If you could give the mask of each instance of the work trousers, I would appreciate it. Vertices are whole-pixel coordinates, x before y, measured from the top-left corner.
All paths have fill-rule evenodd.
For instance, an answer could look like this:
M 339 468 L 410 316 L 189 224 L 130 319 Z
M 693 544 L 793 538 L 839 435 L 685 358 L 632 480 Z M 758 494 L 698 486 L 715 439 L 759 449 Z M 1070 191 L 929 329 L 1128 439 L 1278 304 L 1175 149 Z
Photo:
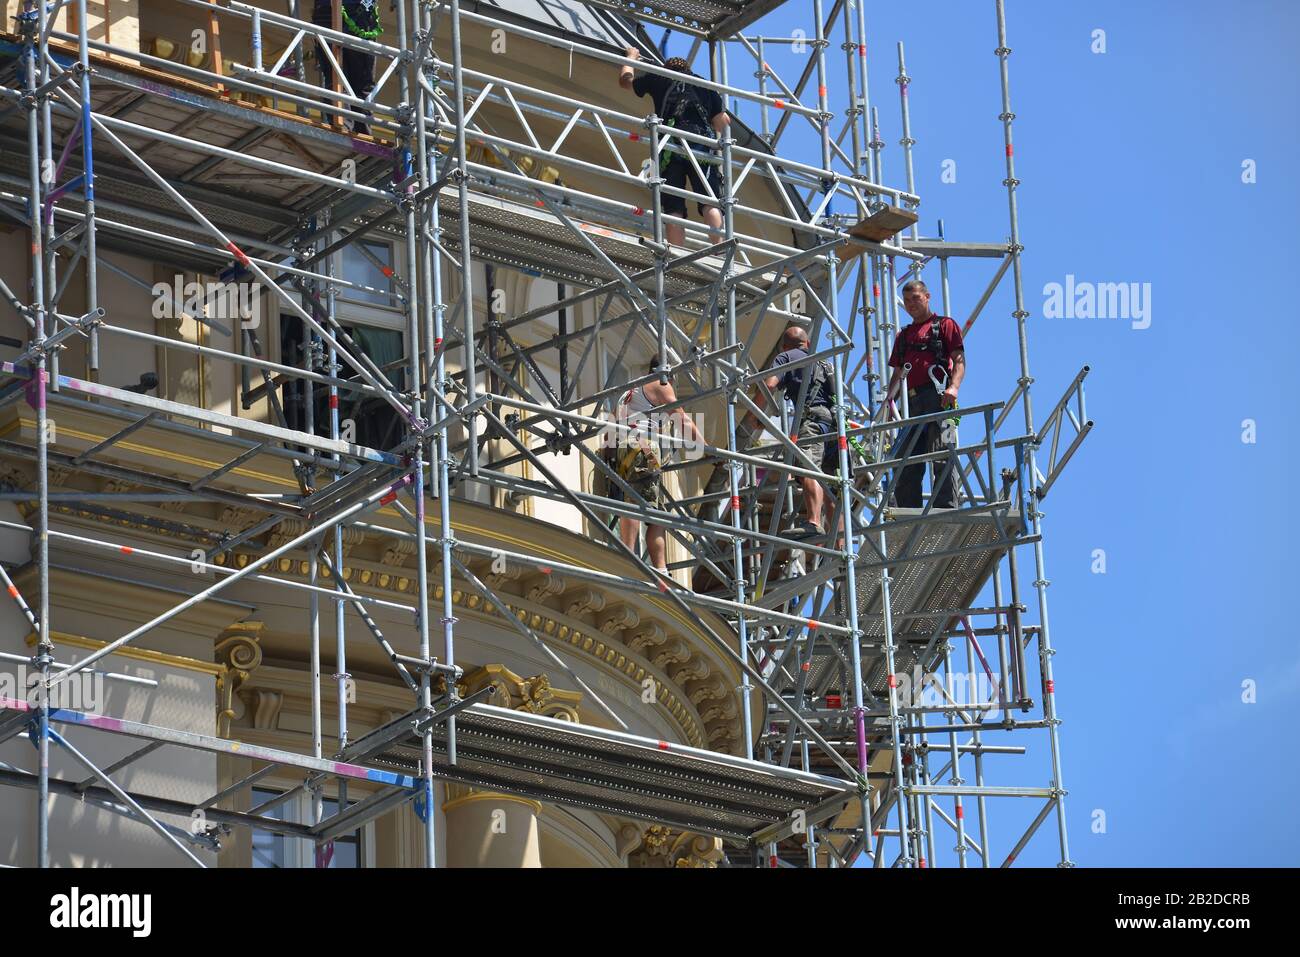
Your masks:
M 922 507 L 922 483 L 925 470 L 925 462 L 905 466 L 896 480 L 895 503 L 898 507 L 917 508 Z M 935 508 L 954 508 L 959 500 L 958 465 L 954 464 L 947 479 L 940 484 L 940 476 L 948 465 L 948 460 L 937 460 L 931 463 L 932 495 Z M 916 455 L 941 451 L 948 447 L 944 442 L 943 419 L 923 425 L 923 432 L 912 446 L 909 454 Z M 909 390 L 909 415 L 916 416 L 941 411 L 940 394 L 928 383 L 916 389 L 914 395 Z M 904 450 L 909 439 L 905 437 L 899 448 L 900 453 Z M 955 429 L 951 436 L 952 444 L 956 443 Z

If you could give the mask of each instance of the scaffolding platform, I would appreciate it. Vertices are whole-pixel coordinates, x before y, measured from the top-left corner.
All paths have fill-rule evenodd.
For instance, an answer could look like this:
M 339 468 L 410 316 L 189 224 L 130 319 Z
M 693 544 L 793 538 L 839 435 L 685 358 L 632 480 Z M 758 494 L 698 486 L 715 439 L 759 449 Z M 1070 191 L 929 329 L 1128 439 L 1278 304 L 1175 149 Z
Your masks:
M 801 809 L 810 825 L 836 815 L 857 795 L 856 786 L 843 780 L 676 744 L 484 704 L 473 704 L 456 713 L 456 766 L 447 764 L 446 724 L 437 716 L 422 718 L 419 710 L 407 714 L 352 744 L 345 753 L 348 760 L 401 774 L 418 773 L 425 726 L 433 721 L 434 775 L 443 779 L 596 812 L 628 816 L 746 843 L 757 833 L 791 819 Z
M 970 606 L 1011 548 L 1024 542 L 1020 512 L 1010 508 L 994 512 L 933 512 L 920 523 L 907 523 L 921 515 L 921 509 L 894 508 L 885 531 L 885 553 L 891 562 L 890 569 L 890 609 L 895 645 L 895 673 L 909 673 L 919 663 L 927 675 L 933 670 L 938 639 L 960 610 Z M 855 579 L 859 626 L 862 632 L 862 667 L 867 686 L 873 694 L 886 695 L 889 685 L 882 646 L 887 634 L 883 612 L 879 554 L 870 545 L 861 551 Z M 814 647 L 804 692 L 819 698 L 847 687 L 844 658 L 819 641 Z M 832 562 L 809 575 L 781 582 L 762 596 L 758 603 L 770 607 L 809 592 L 834 575 Z M 843 617 L 842 584 L 836 594 L 836 612 Z M 777 687 L 791 692 L 796 684 L 789 679 Z

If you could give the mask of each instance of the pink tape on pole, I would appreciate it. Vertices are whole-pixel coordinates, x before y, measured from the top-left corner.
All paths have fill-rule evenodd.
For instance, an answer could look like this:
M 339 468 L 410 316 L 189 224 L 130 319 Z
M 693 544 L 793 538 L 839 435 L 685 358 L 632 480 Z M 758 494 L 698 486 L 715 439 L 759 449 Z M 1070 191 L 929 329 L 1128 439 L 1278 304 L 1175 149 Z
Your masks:
M 27 403 L 31 408 L 39 410 L 46 408 L 46 383 L 50 380 L 47 370 L 37 370 L 36 374 L 31 377 L 25 387 L 25 398 Z

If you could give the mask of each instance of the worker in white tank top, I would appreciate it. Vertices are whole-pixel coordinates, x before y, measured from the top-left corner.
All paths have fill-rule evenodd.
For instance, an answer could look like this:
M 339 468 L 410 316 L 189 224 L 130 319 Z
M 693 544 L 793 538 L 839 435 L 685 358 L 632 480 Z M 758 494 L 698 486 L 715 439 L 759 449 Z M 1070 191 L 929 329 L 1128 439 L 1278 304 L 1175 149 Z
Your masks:
M 620 438 L 613 461 L 617 471 L 651 508 L 664 509 L 661 457 L 658 433 L 668 433 L 668 422 L 657 423 L 653 422 L 653 412 L 657 408 L 678 402 L 672 383 L 651 382 L 628 390 L 620 398 L 618 416 L 621 425 L 636 428 L 644 423 L 649 425 L 649 433 L 627 434 Z M 646 522 L 646 548 L 652 566 L 667 577 L 666 554 L 666 532 L 664 527 Z M 679 436 L 703 446 L 705 440 L 694 422 L 680 407 L 667 414 L 680 424 Z M 641 521 L 632 518 L 620 517 L 620 538 L 633 553 L 637 553 Z M 611 482 L 611 497 L 622 500 L 624 496 L 621 488 Z M 657 359 L 651 361 L 648 371 L 653 373 L 660 366 Z

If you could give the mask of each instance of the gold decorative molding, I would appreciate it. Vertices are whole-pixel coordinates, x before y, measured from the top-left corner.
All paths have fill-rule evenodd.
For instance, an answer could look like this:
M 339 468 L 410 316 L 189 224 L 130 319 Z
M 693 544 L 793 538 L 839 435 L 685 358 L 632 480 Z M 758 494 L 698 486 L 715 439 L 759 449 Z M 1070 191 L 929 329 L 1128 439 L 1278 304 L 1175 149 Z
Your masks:
M 218 636 L 214 649 L 215 656 L 223 668 L 217 680 L 218 709 L 217 718 L 217 734 L 223 737 L 229 735 L 231 722 L 238 716 L 235 707 L 235 694 L 238 688 L 249 679 L 251 672 L 262 662 L 262 652 L 259 642 L 264 623 L 260 621 L 242 621 L 229 626 Z
M 575 722 L 579 722 L 579 707 L 582 697 L 580 692 L 565 691 L 553 688 L 547 675 L 541 674 L 528 678 L 520 677 L 501 664 L 489 664 L 471 670 L 456 686 L 462 698 L 491 685 L 493 691 L 486 703 L 511 709 Z
M 115 650 L 112 655 L 209 675 L 215 677 L 220 677 L 224 670 L 222 665 L 149 649 L 135 648 L 128 645 Z M 106 646 L 109 642 L 61 632 L 53 631 L 51 636 L 56 647 L 60 645 L 96 650 Z M 35 647 L 38 641 L 37 633 L 31 632 L 24 639 L 28 647 Z
M 722 842 L 720 838 L 703 836 L 687 831 L 677 831 L 662 825 L 652 825 L 647 827 L 641 837 L 640 845 L 629 852 L 627 856 L 629 867 L 646 868 L 716 868 L 723 857 Z

